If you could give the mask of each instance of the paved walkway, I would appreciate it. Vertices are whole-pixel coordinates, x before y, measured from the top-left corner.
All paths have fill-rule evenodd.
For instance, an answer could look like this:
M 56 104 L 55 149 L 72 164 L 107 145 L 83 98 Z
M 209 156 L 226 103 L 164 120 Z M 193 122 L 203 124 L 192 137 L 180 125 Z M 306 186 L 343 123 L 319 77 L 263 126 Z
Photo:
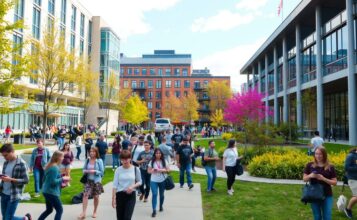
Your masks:
M 193 184 L 195 185 L 193 189 L 189 191 L 187 187 L 181 188 L 177 185 L 172 191 L 165 191 L 164 212 L 157 212 L 157 216 L 155 219 L 168 220 L 166 219 L 174 220 L 178 220 L 182 219 L 182 214 L 183 214 L 193 220 L 203 220 L 203 216 L 201 194 L 200 184 Z M 116 219 L 116 211 L 112 207 L 111 203 L 112 183 L 110 183 L 104 186 L 105 193 L 100 196 L 100 201 L 96 219 L 101 220 L 109 220 Z M 151 205 L 151 195 L 147 203 L 142 202 L 137 199 L 133 217 L 133 220 L 151 219 L 152 208 Z M 30 212 L 33 218 L 34 219 L 38 219 L 39 215 L 45 210 L 45 204 L 26 204 L 20 203 L 15 214 L 20 216 Z M 82 203 L 77 205 L 64 205 L 64 211 L 62 219 L 69 220 L 76 220 L 82 209 Z M 89 205 L 87 211 L 87 219 L 92 219 L 91 216 L 93 209 L 93 200 L 89 200 Z M 48 219 L 53 219 L 55 211 L 47 218 Z

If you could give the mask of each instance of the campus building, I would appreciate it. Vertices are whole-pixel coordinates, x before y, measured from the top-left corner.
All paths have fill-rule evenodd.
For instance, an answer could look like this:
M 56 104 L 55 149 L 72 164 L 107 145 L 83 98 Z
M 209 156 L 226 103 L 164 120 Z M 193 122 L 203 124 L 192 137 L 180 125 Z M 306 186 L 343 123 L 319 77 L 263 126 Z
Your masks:
M 273 115 L 266 118 L 277 124 L 284 122 L 293 122 L 302 128 L 306 136 L 311 135 L 312 131 L 319 130 L 322 137 L 334 136 L 339 140 L 346 140 L 352 145 L 357 145 L 356 76 L 356 60 L 357 1 L 351 0 L 302 0 L 299 4 L 263 44 L 240 70 L 241 74 L 247 75 L 247 83 L 241 88 L 248 89 L 255 88 L 265 94 L 264 103 L 273 111 Z
M 25 28 L 16 30 L 11 37 L 15 43 L 25 42 L 30 39 L 34 39 L 41 40 L 44 32 L 48 27 L 56 27 L 65 37 L 66 47 L 70 48 L 78 55 L 91 60 L 92 70 L 101 74 L 100 89 L 105 88 L 108 79 L 107 74 L 109 71 L 115 73 L 119 81 L 119 38 L 99 16 L 94 16 L 82 5 L 76 0 L 18 0 L 14 8 L 6 15 L 6 19 L 10 22 L 19 20 L 23 20 Z M 66 92 L 64 95 L 56 97 L 56 101 L 60 101 L 66 105 L 56 112 L 49 115 L 48 124 L 55 124 L 74 125 L 84 122 L 84 109 L 80 107 L 79 103 L 83 97 L 77 90 L 72 92 Z M 9 124 L 16 131 L 25 131 L 32 124 L 42 125 L 43 117 L 41 99 L 41 95 L 36 95 L 35 100 L 28 109 L 10 114 L 0 115 L 0 129 L 4 129 Z M 104 111 L 100 104 L 97 106 L 93 106 L 93 110 L 87 115 L 90 123 L 104 125 L 106 121 L 103 119 Z M 22 77 L 18 82 L 25 87 L 24 96 L 30 91 L 38 87 L 36 79 L 29 77 Z M 111 112 L 110 119 L 115 122 L 109 126 L 111 130 L 116 130 L 117 126 L 117 112 Z M 25 101 L 24 97 L 12 97 L 12 103 L 17 106 Z
M 127 57 L 122 55 L 120 60 L 121 66 L 121 75 L 120 88 L 130 88 L 143 100 L 147 103 L 150 121 L 148 126 L 151 127 L 156 118 L 163 117 L 162 112 L 165 97 L 170 97 L 172 94 L 179 98 L 187 95 L 191 90 L 197 95 L 200 106 L 198 110 L 199 114 L 199 119 L 195 124 L 201 124 L 209 122 L 209 118 L 210 110 L 208 104 L 209 98 L 207 90 L 208 85 L 212 80 L 219 81 L 224 80 L 230 86 L 230 76 L 212 76 L 208 69 L 200 70 L 192 70 L 192 61 L 191 54 L 176 54 L 174 50 L 155 50 L 153 54 L 145 54 L 140 57 Z

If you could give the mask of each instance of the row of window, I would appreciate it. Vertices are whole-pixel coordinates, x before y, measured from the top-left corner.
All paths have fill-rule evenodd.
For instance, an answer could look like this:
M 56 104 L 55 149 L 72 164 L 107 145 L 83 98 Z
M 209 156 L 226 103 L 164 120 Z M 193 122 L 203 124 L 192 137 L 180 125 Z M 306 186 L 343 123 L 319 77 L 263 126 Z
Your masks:
M 126 68 L 126 74 L 129 75 L 140 75 L 140 74 L 144 76 L 150 74 L 148 75 L 171 76 L 172 74 L 172 68 L 165 68 L 164 70 L 161 68 L 149 68 L 151 69 L 143 68 Z M 178 68 L 174 68 L 173 71 L 173 76 L 188 76 L 188 69 L 186 68 L 181 68 L 183 69 Z M 120 71 L 122 76 L 123 74 L 124 76 L 125 71 L 124 67 L 123 69 L 122 67 Z M 163 71 L 165 71 L 165 74 L 163 74 Z M 148 72 L 149 70 L 149 74 Z
M 145 81 L 141 80 L 141 81 L 132 80 L 131 83 L 131 88 L 146 88 Z M 174 80 L 174 88 L 181 88 L 181 80 Z M 148 80 L 147 83 L 147 88 L 154 88 L 154 80 Z M 190 88 L 190 80 L 183 80 L 183 87 L 186 88 Z M 170 80 L 166 80 L 165 83 L 165 88 L 171 88 L 172 86 L 172 81 Z M 158 89 L 162 88 L 162 81 L 160 80 L 156 80 L 156 88 Z M 194 88 L 201 88 L 201 82 L 199 81 L 195 81 L 194 84 Z M 129 82 L 128 80 L 124 80 L 123 83 L 123 87 L 125 88 L 129 88 Z M 205 80 L 203 83 L 203 87 L 206 88 L 207 88 L 208 84 L 208 80 Z

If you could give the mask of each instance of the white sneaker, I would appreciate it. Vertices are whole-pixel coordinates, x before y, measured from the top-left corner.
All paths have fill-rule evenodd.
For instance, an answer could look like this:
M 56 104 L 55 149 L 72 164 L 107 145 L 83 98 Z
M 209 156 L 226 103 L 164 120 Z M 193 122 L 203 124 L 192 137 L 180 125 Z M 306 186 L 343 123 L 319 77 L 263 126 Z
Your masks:
M 234 194 L 234 189 L 232 188 L 231 189 L 231 190 Z
M 233 196 L 233 194 L 232 190 L 227 190 L 228 195 Z
M 40 194 L 39 193 L 35 193 L 34 197 L 36 198 L 40 197 Z

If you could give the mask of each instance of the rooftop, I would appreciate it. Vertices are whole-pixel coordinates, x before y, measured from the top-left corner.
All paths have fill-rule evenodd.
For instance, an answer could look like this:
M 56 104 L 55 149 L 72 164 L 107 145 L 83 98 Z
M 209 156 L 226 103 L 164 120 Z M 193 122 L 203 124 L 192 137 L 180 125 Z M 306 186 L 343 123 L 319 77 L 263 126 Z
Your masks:
M 143 54 L 142 57 L 127 57 L 123 54 L 121 54 L 121 64 L 124 65 L 163 65 L 161 64 L 168 65 L 191 65 L 192 60 L 191 58 L 191 54 L 177 54 L 176 55 L 175 50 L 154 50 L 154 54 Z

